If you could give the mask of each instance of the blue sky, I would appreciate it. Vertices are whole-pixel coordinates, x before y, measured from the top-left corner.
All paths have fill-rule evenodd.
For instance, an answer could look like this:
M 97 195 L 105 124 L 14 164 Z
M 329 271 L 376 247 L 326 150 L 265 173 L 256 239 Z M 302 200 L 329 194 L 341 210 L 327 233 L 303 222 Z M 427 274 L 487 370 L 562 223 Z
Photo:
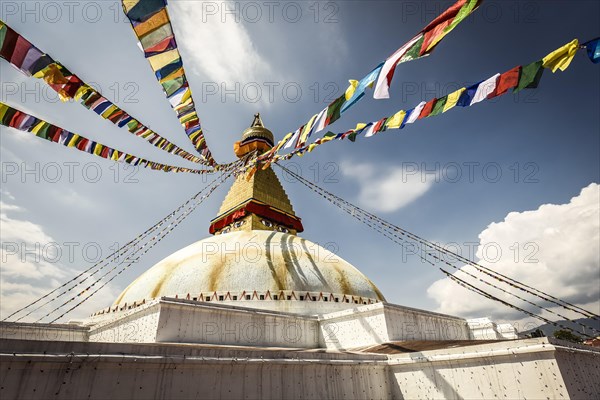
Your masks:
M 303 175 L 340 196 L 370 210 L 389 221 L 439 243 L 458 243 L 464 252 L 481 237 L 498 243 L 503 252 L 502 260 L 489 265 L 599 311 L 598 186 L 582 189 L 599 181 L 600 73 L 581 51 L 566 72 L 545 73 L 539 88 L 454 110 L 372 138 L 329 143 L 302 158 L 292 159 Z M 301 125 L 347 88 L 347 79 L 360 79 L 416 33 L 452 2 L 416 1 L 275 2 L 271 11 L 264 3 L 171 1 L 169 11 L 209 146 L 218 162 L 233 161 L 232 146 L 258 111 L 278 139 Z M 182 203 L 205 184 L 202 177 L 140 170 L 132 176 L 132 170 L 1 127 L 3 241 L 36 242 L 78 243 L 73 260 L 64 255 L 56 265 L 32 262 L 2 263 L 2 295 L 7 304 L 2 312 L 68 278 L 74 271 L 88 266 L 81 252 L 85 244 L 96 243 L 108 255 L 112 242 L 125 243 Z M 410 108 L 421 102 L 538 59 L 573 39 L 588 40 L 600 35 L 600 4 L 595 1 L 484 1 L 483 5 L 444 40 L 430 57 L 398 66 L 388 100 L 374 100 L 369 94 L 330 128 L 337 132 Z M 188 150 L 193 150 L 154 77 L 117 2 L 109 1 L 76 3 L 70 11 L 65 2 L 4 2 L 0 18 L 87 82 L 97 82 L 103 94 L 156 131 Z M 303 237 L 331 248 L 370 277 L 392 303 L 471 316 L 488 316 L 517 321 L 520 317 L 483 302 L 480 307 L 447 301 L 463 292 L 448 289 L 439 272 L 410 255 L 404 261 L 399 247 L 323 201 L 299 183 L 282 181 L 305 227 Z M 161 152 L 76 104 L 62 103 L 40 81 L 25 77 L 4 61 L 0 63 L 2 101 L 111 146 L 159 161 L 189 166 L 185 161 Z M 224 185 L 171 235 L 88 306 L 87 311 L 105 307 L 134 278 L 156 262 L 180 248 L 208 236 L 208 227 L 229 185 Z M 529 242 L 537 244 L 537 264 L 521 263 Z M 43 178 L 54 167 L 56 162 L 63 176 L 55 183 Z M 580 240 L 567 246 L 564 237 L 574 226 Z M 512 261 L 512 242 L 520 248 L 518 263 Z M 39 183 L 35 173 L 22 176 L 22 171 L 39 169 Z M 553 241 L 548 239 L 549 232 L 559 232 Z M 545 204 L 566 205 L 562 207 L 539 207 Z M 457 165 L 462 175 L 456 179 Z

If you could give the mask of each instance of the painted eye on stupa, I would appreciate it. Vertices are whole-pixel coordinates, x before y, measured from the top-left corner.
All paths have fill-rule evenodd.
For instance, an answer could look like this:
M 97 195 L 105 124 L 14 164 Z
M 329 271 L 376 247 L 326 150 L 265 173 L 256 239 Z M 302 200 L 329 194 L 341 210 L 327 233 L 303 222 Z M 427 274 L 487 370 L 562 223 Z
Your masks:
M 277 229 L 280 232 L 284 233 L 288 233 L 289 231 L 286 227 L 280 226 L 278 226 Z
M 231 229 L 231 227 L 229 226 L 225 228 L 224 228 L 221 233 L 224 234 L 229 233 Z
M 234 228 L 238 228 L 242 226 L 243 224 L 244 226 L 245 221 L 241 220 L 240 221 L 236 221 L 233 225 Z
M 264 226 L 271 228 L 272 226 L 273 228 L 273 223 L 270 221 L 264 219 L 262 220 L 261 221 Z

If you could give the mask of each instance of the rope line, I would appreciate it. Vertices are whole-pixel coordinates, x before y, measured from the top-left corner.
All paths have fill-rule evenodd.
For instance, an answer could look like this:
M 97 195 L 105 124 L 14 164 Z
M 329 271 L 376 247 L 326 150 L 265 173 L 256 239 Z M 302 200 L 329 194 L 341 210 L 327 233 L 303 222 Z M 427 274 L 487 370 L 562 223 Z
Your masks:
M 532 295 L 587 317 L 598 317 L 595 314 L 550 295 L 539 290 L 523 284 L 511 278 L 505 277 L 511 282 L 507 282 L 497 277 L 503 275 L 498 273 L 494 276 L 495 271 L 486 268 L 462 256 L 424 239 L 390 223 L 358 207 L 305 179 L 281 165 L 276 163 L 281 169 L 297 179 L 316 193 L 355 218 L 406 249 L 404 242 L 414 244 L 405 238 L 411 239 L 423 245 L 425 253 L 439 262 L 443 263 L 481 282 L 538 308 L 556 315 L 575 324 L 597 331 L 596 329 L 577 321 L 572 320 L 552 310 L 532 302 L 505 289 L 463 270 L 438 256 L 434 254 L 434 250 L 450 256 L 456 261 L 463 261 L 474 267 L 479 271 L 493 278 Z M 487 294 L 487 298 L 498 301 L 505 305 L 523 312 L 541 320 L 574 332 L 579 332 L 567 327 L 548 320 L 500 299 L 478 288 L 483 293 Z M 422 260 L 434 266 L 434 262 L 419 254 Z M 522 285 L 532 290 L 525 289 L 516 285 Z M 452 280 L 456 282 L 461 278 L 457 278 Z M 374 224 L 378 223 L 379 227 Z
M 120 259 L 119 266 L 132 255 L 125 256 L 128 252 L 171 219 L 175 217 L 180 212 L 187 207 L 189 208 L 195 205 L 189 205 L 205 192 L 209 188 L 211 188 L 220 180 L 217 185 L 211 192 L 229 177 L 233 173 L 230 170 L 229 173 L 220 177 L 215 179 L 204 188 L 182 204 L 179 207 L 142 233 L 106 257 L 80 273 L 73 278 L 34 301 L 14 312 L 2 320 L 3 322 L 35 305 L 76 281 L 84 275 L 86 276 L 57 295 L 12 322 L 17 322 L 21 320 L 68 293 L 102 270 L 112 262 Z M 90 274 L 88 273 L 96 268 L 98 268 Z
M 225 181 L 233 174 L 231 172 L 216 179 L 204 188 L 199 194 L 195 195 L 192 199 L 197 199 L 195 203 L 190 206 L 188 210 L 181 215 L 173 222 L 163 228 L 161 232 L 154 236 L 142 246 L 137 248 L 131 256 L 135 255 L 141 251 L 139 255 L 122 268 L 105 282 L 75 305 L 51 321 L 52 324 L 88 300 L 109 283 L 135 263 L 166 236 L 169 234 L 201 204 Z M 75 299 L 82 296 L 126 261 L 121 261 L 101 277 L 75 296 L 65 302 L 35 322 L 39 322 Z M 206 190 L 208 189 L 207 193 L 198 199 L 198 195 Z M 144 251 L 141 250 L 147 247 Z

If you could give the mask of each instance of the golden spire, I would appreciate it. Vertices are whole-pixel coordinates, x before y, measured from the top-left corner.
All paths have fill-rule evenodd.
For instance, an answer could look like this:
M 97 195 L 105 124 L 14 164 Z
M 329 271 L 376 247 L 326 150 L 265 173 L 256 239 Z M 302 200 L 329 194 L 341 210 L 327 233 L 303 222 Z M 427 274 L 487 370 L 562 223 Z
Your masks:
M 243 174 L 237 177 L 222 204 L 217 217 L 211 221 L 210 233 L 215 234 L 226 233 L 238 230 L 268 230 L 294 234 L 303 231 L 301 220 L 295 214 L 290 201 L 283 187 L 273 170 L 269 167 L 265 169 L 260 168 L 249 178 Z M 234 143 L 234 150 L 237 156 L 241 158 L 253 151 L 265 152 L 271 149 L 273 145 L 273 133 L 264 127 L 260 114 L 256 113 L 252 125 L 244 131 L 241 141 Z

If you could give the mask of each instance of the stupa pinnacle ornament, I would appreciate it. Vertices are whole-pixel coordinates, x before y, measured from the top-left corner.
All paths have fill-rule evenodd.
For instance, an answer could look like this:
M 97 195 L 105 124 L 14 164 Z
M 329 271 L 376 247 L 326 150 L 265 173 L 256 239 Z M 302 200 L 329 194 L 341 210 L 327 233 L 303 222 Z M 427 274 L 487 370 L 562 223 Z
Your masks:
M 266 230 L 294 234 L 303 231 L 301 219 L 296 216 L 290 201 L 281 183 L 272 169 L 268 167 L 264 169 L 260 168 L 252 176 L 248 177 L 243 174 L 237 177 L 221 206 L 217 217 L 211 221 L 209 232 L 214 235 L 236 231 Z M 239 158 L 243 158 L 255 151 L 260 153 L 268 151 L 273 147 L 274 139 L 272 132 L 264 127 L 260 114 L 256 113 L 250 127 L 243 132 L 242 139 L 234 144 L 234 152 Z
M 274 137 L 271 131 L 264 127 L 264 126 L 259 113 L 254 115 L 254 119 L 250 127 L 245 130 L 242 135 L 242 140 L 235 143 L 234 146 L 234 151 L 237 156 L 241 158 L 253 151 L 263 152 L 271 149 L 274 145 Z

